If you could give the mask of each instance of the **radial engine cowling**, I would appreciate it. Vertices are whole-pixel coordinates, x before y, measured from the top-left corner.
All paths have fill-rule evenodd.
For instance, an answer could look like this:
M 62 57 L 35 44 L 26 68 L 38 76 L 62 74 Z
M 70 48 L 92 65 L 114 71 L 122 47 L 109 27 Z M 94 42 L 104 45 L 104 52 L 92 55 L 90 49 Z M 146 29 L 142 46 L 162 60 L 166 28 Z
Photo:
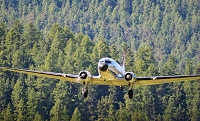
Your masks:
M 124 76 L 125 81 L 132 81 L 130 80 L 134 81 L 136 77 L 134 73 L 132 72 L 126 72 Z
M 86 80 L 90 78 L 91 76 L 91 74 L 87 71 L 83 70 L 85 71 L 81 71 L 79 74 L 79 78 L 83 80 Z

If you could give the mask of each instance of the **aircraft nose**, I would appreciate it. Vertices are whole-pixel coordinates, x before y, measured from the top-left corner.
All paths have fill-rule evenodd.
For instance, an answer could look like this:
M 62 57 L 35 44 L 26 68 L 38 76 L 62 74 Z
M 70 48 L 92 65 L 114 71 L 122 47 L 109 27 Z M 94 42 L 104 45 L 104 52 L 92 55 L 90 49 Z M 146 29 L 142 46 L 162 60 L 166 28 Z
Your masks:
M 106 64 L 102 64 L 104 63 L 100 64 L 99 63 L 99 67 L 100 71 L 106 71 L 108 69 L 108 65 Z

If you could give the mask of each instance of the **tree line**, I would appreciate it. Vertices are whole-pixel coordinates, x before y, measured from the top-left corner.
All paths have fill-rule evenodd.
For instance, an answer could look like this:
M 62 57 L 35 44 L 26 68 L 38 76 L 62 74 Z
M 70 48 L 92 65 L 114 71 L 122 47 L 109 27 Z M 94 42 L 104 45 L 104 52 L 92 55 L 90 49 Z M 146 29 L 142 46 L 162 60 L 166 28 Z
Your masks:
M 146 0 L 142 1 L 136 0 L 132 1 L 126 0 L 118 1 L 108 0 L 100 1 L 88 0 L 90 1 L 76 0 L 67 1 L 61 0 L 57 1 L 37 0 L 30 1 L 18 0 L 3 0 L 0 5 L 1 11 L 0 22 L 0 66 L 14 67 L 19 68 L 77 74 L 82 70 L 88 70 L 92 75 L 97 75 L 97 63 L 100 58 L 105 57 L 110 57 L 120 62 L 121 60 L 121 53 L 127 52 L 126 65 L 126 70 L 134 72 L 138 76 L 161 75 L 199 74 L 200 70 L 199 59 L 200 61 L 199 50 L 199 24 L 199 7 L 198 0 L 189 1 L 154 1 Z M 66 120 L 167 120 L 190 120 L 195 121 L 200 119 L 199 115 L 200 113 L 199 109 L 200 103 L 199 81 L 195 81 L 165 84 L 152 86 L 138 87 L 134 88 L 134 96 L 132 100 L 128 99 L 127 88 L 122 91 L 118 87 L 89 85 L 89 94 L 88 98 L 84 99 L 80 91 L 83 85 L 77 84 L 73 84 L 60 80 L 50 79 L 22 74 L 0 71 L 0 120 Z

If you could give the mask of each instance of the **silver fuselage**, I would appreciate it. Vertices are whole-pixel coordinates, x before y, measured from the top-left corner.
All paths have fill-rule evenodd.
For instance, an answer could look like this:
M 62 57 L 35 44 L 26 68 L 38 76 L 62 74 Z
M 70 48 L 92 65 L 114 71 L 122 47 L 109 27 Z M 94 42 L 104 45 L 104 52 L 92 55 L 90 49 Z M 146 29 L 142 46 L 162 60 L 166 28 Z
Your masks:
M 98 68 L 98 72 L 101 78 L 103 78 L 105 80 L 113 80 L 117 78 L 123 78 L 124 74 L 125 76 L 125 71 L 123 67 L 119 65 L 116 61 L 110 58 L 103 58 L 101 59 L 100 59 L 98 63 L 98 67 L 102 64 L 104 64 L 108 65 L 108 67 L 106 71 L 102 71 Z

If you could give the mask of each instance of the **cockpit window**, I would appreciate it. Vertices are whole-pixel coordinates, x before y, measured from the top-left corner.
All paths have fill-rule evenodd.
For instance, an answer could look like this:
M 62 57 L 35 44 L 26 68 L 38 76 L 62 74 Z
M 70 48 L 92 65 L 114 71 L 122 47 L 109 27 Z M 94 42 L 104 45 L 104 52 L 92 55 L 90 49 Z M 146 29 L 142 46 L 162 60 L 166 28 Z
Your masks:
M 111 63 L 111 61 L 109 60 L 105 60 L 105 63 Z

